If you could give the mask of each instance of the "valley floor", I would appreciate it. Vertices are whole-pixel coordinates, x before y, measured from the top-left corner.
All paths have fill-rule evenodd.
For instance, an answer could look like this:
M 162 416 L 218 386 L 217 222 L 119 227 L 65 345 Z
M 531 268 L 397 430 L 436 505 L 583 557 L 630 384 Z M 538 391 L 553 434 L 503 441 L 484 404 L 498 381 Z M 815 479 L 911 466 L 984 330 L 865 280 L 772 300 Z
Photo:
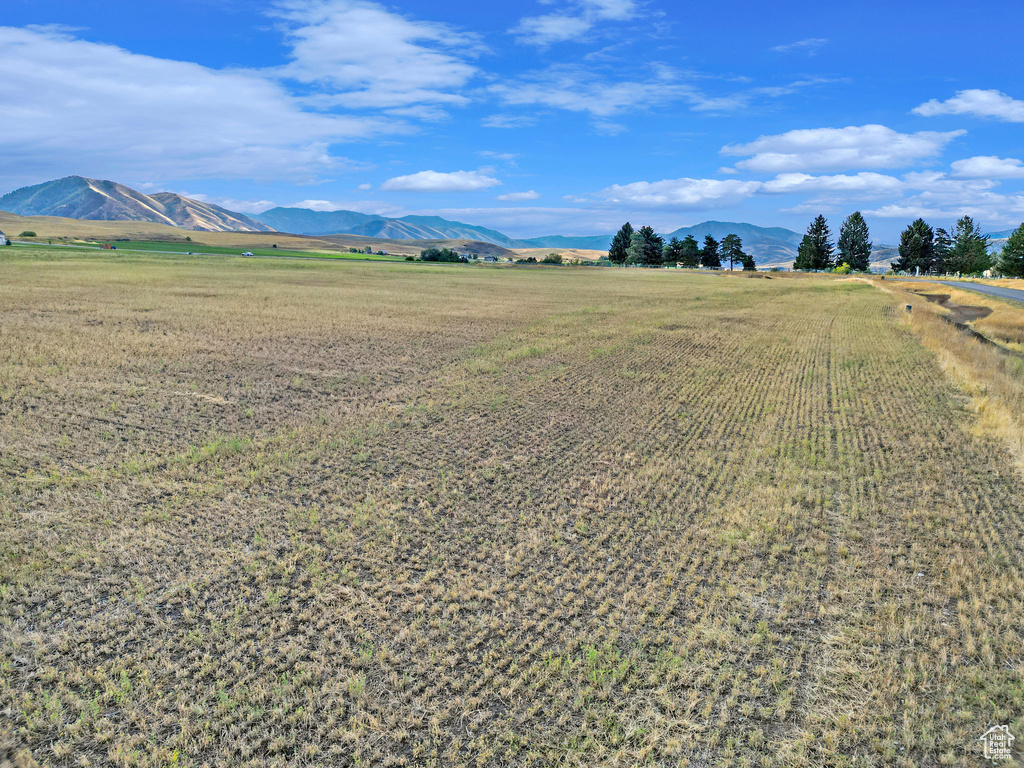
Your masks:
M 863 282 L 793 276 L 759 279 L 637 270 L 447 268 L 434 265 L 149 259 L 54 253 L 0 257 L 0 755 L 53 766 L 532 765 L 981 765 L 981 734 L 1005 723 L 1023 744 L 1024 484 L 1000 445 L 976 435 L 962 396 L 906 325 L 899 300 Z

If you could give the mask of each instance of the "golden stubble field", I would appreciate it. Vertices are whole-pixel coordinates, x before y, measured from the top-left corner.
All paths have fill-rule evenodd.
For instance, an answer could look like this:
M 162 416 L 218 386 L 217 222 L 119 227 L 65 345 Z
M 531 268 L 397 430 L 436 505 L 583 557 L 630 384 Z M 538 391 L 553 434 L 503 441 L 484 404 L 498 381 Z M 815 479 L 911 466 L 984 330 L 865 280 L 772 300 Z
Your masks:
M 901 299 L 862 282 L 813 279 L 748 280 L 635 270 L 522 269 L 246 261 L 86 258 L 0 259 L 0 759 L 51 766 L 552 765 L 918 766 L 982 764 L 979 735 L 1001 723 L 1022 738 L 1023 483 L 1002 445 L 979 434 L 964 396 L 902 318 Z

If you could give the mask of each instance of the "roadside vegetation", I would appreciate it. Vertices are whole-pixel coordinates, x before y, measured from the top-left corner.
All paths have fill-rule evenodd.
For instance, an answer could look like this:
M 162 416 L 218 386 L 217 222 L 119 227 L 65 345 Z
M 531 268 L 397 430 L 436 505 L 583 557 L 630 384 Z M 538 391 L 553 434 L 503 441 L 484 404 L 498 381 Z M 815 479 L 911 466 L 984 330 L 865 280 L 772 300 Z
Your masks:
M 886 290 L 901 292 L 902 298 L 914 309 L 904 317 L 907 324 L 937 356 L 943 366 L 968 397 L 968 407 L 980 417 L 972 426 L 977 432 L 1000 440 L 1020 471 L 1024 472 L 1024 305 L 969 291 L 958 290 L 939 282 L 886 282 Z
M 0 759 L 44 766 L 489 766 L 510 765 L 937 766 L 981 763 L 979 736 L 996 723 L 1022 734 L 1021 623 L 1024 601 L 1024 484 L 937 349 L 923 346 L 914 328 L 928 303 L 885 282 L 780 273 L 758 280 L 656 270 L 470 269 L 449 265 L 125 256 L 5 249 L 0 258 Z

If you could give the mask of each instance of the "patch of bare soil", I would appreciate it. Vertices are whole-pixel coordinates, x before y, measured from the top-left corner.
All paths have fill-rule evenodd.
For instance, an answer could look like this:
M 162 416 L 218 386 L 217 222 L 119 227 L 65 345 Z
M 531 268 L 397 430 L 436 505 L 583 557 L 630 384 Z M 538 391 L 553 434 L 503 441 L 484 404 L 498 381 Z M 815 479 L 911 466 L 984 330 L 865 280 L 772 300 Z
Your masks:
M 957 323 L 969 323 L 987 317 L 993 313 L 990 307 L 962 305 L 951 303 L 949 294 L 933 294 L 921 293 L 920 295 L 931 303 L 935 303 L 948 310 L 950 319 Z

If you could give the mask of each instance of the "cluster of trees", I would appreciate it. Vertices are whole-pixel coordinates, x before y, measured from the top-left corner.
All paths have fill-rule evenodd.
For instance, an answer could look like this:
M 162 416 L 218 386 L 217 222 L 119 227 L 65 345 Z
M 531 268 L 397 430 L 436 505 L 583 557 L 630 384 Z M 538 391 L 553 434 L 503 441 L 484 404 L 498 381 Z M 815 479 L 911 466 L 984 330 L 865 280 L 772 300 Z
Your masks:
M 721 269 L 723 259 L 729 259 L 731 270 L 736 263 L 741 264 L 744 270 L 756 270 L 756 265 L 753 256 L 743 251 L 741 238 L 734 234 L 727 235 L 720 243 L 712 235 L 705 235 L 703 248 L 691 234 L 681 240 L 673 236 L 668 243 L 648 225 L 635 230 L 627 221 L 613 238 L 607 258 L 615 265 L 636 265 L 655 268 L 676 266 Z
M 540 260 L 533 256 L 516 259 L 516 264 L 548 264 L 561 265 L 565 263 L 565 261 L 562 255 L 554 252 L 550 252 Z
M 983 233 L 970 216 L 963 216 L 957 222 L 951 234 L 942 228 L 933 228 L 920 218 L 911 223 L 901 234 L 899 248 L 899 258 L 891 264 L 894 270 L 907 272 L 940 273 L 980 274 L 994 267 L 994 261 L 989 251 L 989 236 Z
M 963 216 L 956 223 L 951 233 L 941 228 L 934 228 L 920 218 L 910 224 L 901 234 L 897 259 L 891 263 L 893 270 L 912 273 L 919 269 L 922 274 L 958 273 L 963 274 L 980 274 L 994 268 L 1004 275 L 1024 277 L 1024 223 L 1011 235 L 997 259 L 989 251 L 989 238 L 969 216 Z M 824 216 L 819 215 L 811 223 L 800 245 L 793 269 L 801 270 L 826 270 L 846 266 L 852 271 L 867 271 L 873 246 L 870 240 L 867 224 L 860 212 L 854 212 L 843 221 L 836 246 L 832 243 L 830 230 Z
M 461 255 L 456 251 L 446 248 L 440 248 L 432 247 L 421 251 L 420 260 L 426 262 L 446 262 L 451 263 L 468 262 L 467 258 Z
M 836 268 L 852 271 L 868 271 L 872 246 L 866 221 L 858 210 L 846 217 L 841 227 L 838 240 L 838 248 L 832 242 L 830 229 L 824 216 L 819 215 L 811 223 L 799 247 L 797 256 L 794 262 L 794 270 L 825 270 Z

